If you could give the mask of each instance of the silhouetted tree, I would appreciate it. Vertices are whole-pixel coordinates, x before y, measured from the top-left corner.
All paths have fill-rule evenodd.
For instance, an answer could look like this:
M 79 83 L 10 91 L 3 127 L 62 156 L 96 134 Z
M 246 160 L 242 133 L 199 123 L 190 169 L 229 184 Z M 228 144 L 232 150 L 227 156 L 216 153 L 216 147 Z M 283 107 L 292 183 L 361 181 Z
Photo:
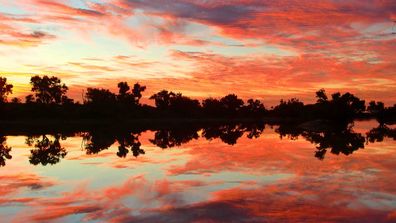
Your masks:
M 7 146 L 6 143 L 6 139 L 8 139 L 4 136 L 0 136 L 0 166 L 4 166 L 6 165 L 5 161 L 12 158 L 11 154 L 10 156 L 11 147 Z
M 320 89 L 320 90 L 316 92 L 317 102 L 318 103 L 323 103 L 328 102 L 328 98 L 324 89 Z
M 133 88 L 132 90 L 132 94 L 134 98 L 134 102 L 137 106 L 138 105 L 140 104 L 140 100 L 142 96 L 142 91 L 143 93 L 146 89 L 146 86 L 143 86 L 138 83 L 135 83 Z
M 202 101 L 202 106 L 203 110 L 207 116 L 219 116 L 224 115 L 224 109 L 221 102 L 217 99 L 211 98 L 207 98 Z
M 34 96 L 31 94 L 30 94 L 26 96 L 25 99 L 25 103 L 30 104 L 34 102 Z
M 188 97 L 184 96 L 180 93 L 176 93 L 173 97 L 170 98 L 170 110 L 174 112 L 176 112 L 180 114 L 191 114 L 195 112 L 200 112 L 201 106 L 200 108 L 200 104 L 198 100 L 194 100 Z
M 331 102 L 333 106 L 332 112 L 336 113 L 338 117 L 353 117 L 358 114 L 366 110 L 365 101 L 361 100 L 348 92 L 342 95 L 338 92 L 333 94 L 332 95 L 332 100 Z
M 17 104 L 22 102 L 21 101 L 19 98 L 15 97 L 11 99 L 11 103 Z
M 118 94 L 119 98 L 121 98 L 122 99 L 127 97 L 129 93 L 130 88 L 127 82 L 119 82 L 118 84 L 119 92 L 119 96 Z
M 261 116 L 265 114 L 266 112 L 266 110 L 264 106 L 261 102 L 260 100 L 249 99 L 247 102 L 247 105 L 244 106 L 243 109 L 247 117 L 252 116 Z
M 151 96 L 149 99 L 153 99 L 155 102 L 155 104 L 158 109 L 163 110 L 170 108 L 171 102 L 171 97 L 172 99 L 175 95 L 175 93 L 166 91 L 167 90 L 163 90 Z
M 131 90 L 127 82 L 120 82 L 119 84 L 118 82 L 119 93 L 117 96 L 118 101 L 124 104 L 137 105 L 141 104 L 139 102 L 142 96 L 142 92 L 145 91 L 146 87 L 139 84 L 140 83 L 135 83 L 133 89 Z
M 234 94 L 230 94 L 220 99 L 220 101 L 226 112 L 230 114 L 234 114 L 238 112 L 242 107 L 244 103 L 242 99 L 240 99 Z
M 105 106 L 114 105 L 116 102 L 116 95 L 108 90 L 107 89 L 89 88 L 88 88 L 85 96 L 85 100 L 86 104 L 102 105 Z
M 184 115 L 182 116 L 189 115 L 190 115 L 194 113 L 200 112 L 200 104 L 198 100 L 194 100 L 182 95 L 181 93 L 177 93 L 169 92 L 165 90 L 163 90 L 151 96 L 150 99 L 154 99 L 155 101 L 156 106 L 159 110 L 172 112 L 173 114 Z
M 61 134 L 56 134 L 53 141 L 49 139 L 46 135 L 42 135 L 42 137 L 33 137 L 31 136 L 26 139 L 26 144 L 36 147 L 36 149 L 32 149 L 29 158 L 30 163 L 34 165 L 42 164 L 44 167 L 48 164 L 52 165 L 57 163 L 66 156 L 67 152 L 60 144 L 60 138 L 65 139 L 65 137 L 62 138 Z
M 59 78 L 53 76 L 49 77 L 45 75 L 44 77 L 37 76 L 33 76 L 30 81 L 32 87 L 31 91 L 35 93 L 34 96 L 29 96 L 29 101 L 34 101 L 38 103 L 47 104 L 61 104 L 65 102 L 70 102 L 66 95 L 68 88 L 65 84 L 63 84 Z M 28 102 L 28 97 L 27 100 Z
M 287 101 L 281 100 L 279 105 L 275 106 L 273 110 L 274 113 L 279 116 L 287 118 L 295 118 L 303 116 L 304 112 L 304 103 L 295 98 L 292 98 Z
M 369 107 L 368 105 L 367 109 L 370 113 L 374 113 L 374 114 L 376 113 L 383 112 L 385 109 L 384 103 L 382 102 L 369 101 Z
M 368 106 L 367 109 L 368 112 L 376 117 L 377 121 L 381 124 L 383 124 L 385 120 L 386 112 L 385 106 L 383 102 L 380 102 L 370 101 Z
M 348 120 L 352 119 L 358 115 L 365 111 L 366 108 L 364 100 L 360 100 L 359 98 L 348 92 L 344 94 L 337 92 L 331 95 L 331 100 L 329 100 L 324 89 L 322 89 L 316 92 L 317 102 L 313 107 L 316 117 L 321 118 L 335 120 Z M 307 108 L 304 112 L 309 115 L 313 115 L 308 113 Z
M 12 90 L 13 86 L 12 84 L 8 84 L 7 82 L 7 78 L 1 77 L 0 78 L 0 103 L 3 103 L 7 101 L 7 98 L 9 94 L 12 94 Z

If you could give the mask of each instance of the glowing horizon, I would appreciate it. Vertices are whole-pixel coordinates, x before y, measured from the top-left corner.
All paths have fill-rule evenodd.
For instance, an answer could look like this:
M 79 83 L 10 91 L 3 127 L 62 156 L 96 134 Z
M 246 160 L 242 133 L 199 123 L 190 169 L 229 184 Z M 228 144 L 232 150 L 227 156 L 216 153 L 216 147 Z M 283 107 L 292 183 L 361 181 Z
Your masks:
M 144 97 L 163 89 L 179 92 L 195 98 L 218 97 L 234 92 L 244 99 L 250 97 L 262 99 L 267 105 L 283 99 L 297 97 L 306 102 L 312 102 L 316 89 L 325 88 L 328 92 L 347 91 L 367 100 L 382 100 L 388 105 L 396 104 L 396 67 L 394 50 L 396 46 L 396 6 L 392 0 L 365 2 L 355 0 L 344 2 L 334 0 L 318 1 L 299 1 L 233 0 L 227 1 L 177 0 L 170 1 L 152 0 L 64 0 L 18 0 L 14 1 L 0 0 L 0 76 L 5 76 L 14 87 L 14 94 L 10 97 L 22 97 L 30 93 L 29 80 L 32 75 L 52 75 L 61 78 L 70 88 L 68 95 L 80 101 L 82 90 L 88 87 L 101 87 L 115 90 L 117 81 L 139 82 L 148 87 Z

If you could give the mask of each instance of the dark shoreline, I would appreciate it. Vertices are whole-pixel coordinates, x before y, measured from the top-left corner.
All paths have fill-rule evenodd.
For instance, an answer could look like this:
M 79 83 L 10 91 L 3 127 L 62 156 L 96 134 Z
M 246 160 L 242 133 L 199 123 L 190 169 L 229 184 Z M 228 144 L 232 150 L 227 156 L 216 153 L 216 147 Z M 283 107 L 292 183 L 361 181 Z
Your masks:
M 244 125 L 286 125 L 300 128 L 319 129 L 325 128 L 330 125 L 345 125 L 345 122 L 330 121 L 321 119 L 311 120 L 307 120 L 288 118 L 268 117 L 262 118 L 189 118 L 152 118 L 122 119 L 118 118 L 110 119 L 106 118 L 100 119 L 38 119 L 0 120 L 0 134 L 7 135 L 23 135 L 27 133 L 34 134 L 68 133 L 83 132 L 99 129 L 106 129 L 110 131 L 144 131 L 149 130 L 172 129 L 199 128 L 211 126 L 239 124 Z M 369 120 L 375 120 L 372 118 L 359 118 L 354 121 Z
M 196 127 L 196 128 L 214 125 L 231 124 L 247 124 L 262 123 L 274 125 L 287 122 L 287 120 L 282 120 L 278 118 L 246 119 L 228 119 L 226 118 L 222 119 L 206 118 L 208 119 L 186 118 L 167 118 L 161 119 L 157 118 L 145 119 L 141 118 L 137 119 L 116 119 L 37 119 L 33 120 L 31 119 L 25 120 L 21 119 L 17 120 L 0 120 L 0 134 L 15 135 L 19 135 L 28 132 L 38 134 L 44 134 L 63 132 L 81 132 L 94 130 L 98 128 L 102 129 L 106 128 L 107 129 L 116 131 L 121 130 L 141 131 L 150 130 L 154 130 L 176 128 L 176 129 L 189 127 L 186 128 Z

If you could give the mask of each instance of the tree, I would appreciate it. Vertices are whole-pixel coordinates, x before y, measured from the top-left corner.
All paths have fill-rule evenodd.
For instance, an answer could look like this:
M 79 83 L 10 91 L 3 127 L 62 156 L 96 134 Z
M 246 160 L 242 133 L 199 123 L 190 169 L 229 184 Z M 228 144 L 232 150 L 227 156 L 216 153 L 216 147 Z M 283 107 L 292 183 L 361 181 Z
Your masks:
M 192 114 L 196 112 L 200 111 L 200 104 L 198 100 L 195 100 L 181 94 L 182 93 L 178 93 L 171 97 L 170 100 L 170 109 L 174 112 L 178 112 L 181 114 Z
M 247 113 L 252 114 L 264 114 L 266 110 L 264 106 L 261 102 L 260 100 L 249 99 L 247 102 L 247 104 L 244 108 Z
M 224 108 L 228 113 L 234 113 L 240 110 L 241 108 L 244 104 L 243 100 L 238 98 L 237 95 L 233 94 L 230 94 L 220 99 L 220 102 Z
M 333 107 L 333 111 L 338 113 L 340 118 L 341 116 L 346 117 L 353 117 L 353 116 L 365 111 L 366 110 L 365 101 L 360 99 L 352 94 L 348 92 L 342 95 L 338 92 L 332 95 L 332 100 L 331 102 Z
M 154 99 L 157 109 L 169 111 L 173 113 L 177 113 L 182 116 L 187 115 L 193 115 L 200 111 L 201 108 L 199 100 L 195 100 L 181 94 L 182 93 L 177 93 L 169 92 L 165 90 L 163 90 L 151 96 L 150 99 Z
M 0 78 L 0 103 L 3 103 L 7 101 L 7 96 L 10 94 L 12 94 L 12 90 L 13 86 L 12 84 L 7 84 L 7 78 L 1 77 Z
M 328 101 L 328 98 L 324 89 L 320 89 L 320 90 L 316 92 L 317 102 L 319 103 L 323 103 Z
M 138 83 L 135 83 L 132 90 L 131 89 L 127 82 L 120 82 L 119 84 L 118 82 L 119 93 L 117 96 L 118 101 L 122 103 L 127 104 L 139 105 L 139 102 L 142 96 L 142 92 L 145 91 L 146 87 L 147 86 L 143 86 Z
M 366 108 L 364 100 L 360 100 L 359 98 L 348 92 L 342 95 L 340 92 L 332 93 L 330 101 L 324 89 L 320 89 L 320 90 L 316 92 L 317 103 L 312 106 L 307 106 L 305 112 L 312 111 L 313 113 L 308 115 L 313 115 L 317 118 L 322 118 L 336 120 L 349 120 L 355 117 L 359 114 L 365 111 Z
M 118 84 L 119 92 L 119 96 L 122 97 L 126 97 L 128 94 L 128 90 L 129 92 L 130 88 L 127 82 L 119 82 Z
M 383 102 L 379 102 L 371 101 L 370 100 L 369 105 L 367 108 L 367 112 L 368 111 L 373 114 L 380 113 L 378 112 L 383 112 L 385 109 L 384 103 Z
M 275 107 L 273 110 L 274 113 L 280 116 L 287 117 L 300 117 L 303 115 L 304 109 L 304 103 L 300 101 L 296 98 L 292 98 L 287 101 L 281 100 L 279 105 L 275 106 Z
M 390 116 L 395 116 L 391 114 L 393 112 L 389 112 L 392 110 L 385 108 L 385 107 L 384 103 L 379 101 L 380 102 L 370 101 L 369 104 L 368 108 L 367 106 L 367 111 L 372 115 L 374 115 L 377 120 L 381 125 L 385 123 L 387 114 L 388 113 L 388 115 L 390 114 Z
M 212 98 L 207 98 L 202 101 L 202 105 L 203 111 L 207 114 L 205 115 L 214 116 L 218 116 L 223 114 L 224 109 L 221 103 L 218 99 Z
M 133 88 L 132 90 L 132 94 L 134 99 L 134 103 L 137 105 L 139 105 L 141 97 L 142 97 L 142 92 L 145 91 L 146 87 L 147 86 L 143 86 L 138 83 L 135 83 Z
M 49 77 L 45 75 L 45 76 L 41 77 L 39 76 L 35 76 L 31 78 L 30 83 L 32 87 L 31 91 L 34 92 L 34 96 L 33 100 L 38 103 L 47 104 L 63 104 L 63 101 L 67 99 L 66 95 L 68 88 L 65 84 L 61 83 L 61 80 L 58 78 L 53 76 Z
M 88 88 L 86 93 L 85 98 L 87 104 L 104 105 L 110 105 L 115 104 L 116 100 L 116 95 L 108 90 L 107 89 L 89 88 Z
M 18 104 L 16 103 L 21 103 L 21 100 L 19 98 L 15 97 L 11 99 L 11 103 Z
M 30 104 L 28 103 L 33 103 L 34 101 L 34 96 L 31 94 L 30 94 L 26 96 L 25 99 L 25 103 Z
M 171 104 L 171 98 L 175 96 L 175 93 L 171 92 L 168 92 L 167 90 L 163 90 L 151 96 L 149 99 L 153 99 L 155 102 L 156 107 L 161 110 L 164 110 L 169 108 Z

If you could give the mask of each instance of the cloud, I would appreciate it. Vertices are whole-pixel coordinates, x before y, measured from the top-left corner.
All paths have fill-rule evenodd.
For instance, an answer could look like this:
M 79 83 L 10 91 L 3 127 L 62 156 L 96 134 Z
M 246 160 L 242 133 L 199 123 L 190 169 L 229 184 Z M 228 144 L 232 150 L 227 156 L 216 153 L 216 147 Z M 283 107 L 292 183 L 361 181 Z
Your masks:
M 94 47 L 105 51 L 98 39 L 112 40 L 111 44 L 127 42 L 136 47 L 140 47 L 145 57 L 151 59 L 127 58 L 119 55 L 131 53 L 130 48 L 123 51 L 110 52 L 107 58 L 100 57 L 101 61 L 84 61 L 76 55 L 66 55 L 73 58 L 61 64 L 50 64 L 39 72 L 51 72 L 81 76 L 80 84 L 77 77 L 69 83 L 75 86 L 82 86 L 81 82 L 100 83 L 115 86 L 113 82 L 123 79 L 142 82 L 148 86 L 147 93 L 153 93 L 164 88 L 181 92 L 194 97 L 221 96 L 232 91 L 245 98 L 256 97 L 263 99 L 269 98 L 269 104 L 274 104 L 282 98 L 295 96 L 311 102 L 314 91 L 323 87 L 333 91 L 352 91 L 359 96 L 371 99 L 385 100 L 390 105 L 396 100 L 392 94 L 395 82 L 394 73 L 396 55 L 393 51 L 396 36 L 390 34 L 396 12 L 393 1 L 389 0 L 372 2 L 352 1 L 344 2 L 332 0 L 320 1 L 275 1 L 242 0 L 220 1 L 182 0 L 169 1 L 121 0 L 111 0 L 99 3 L 95 1 L 86 1 L 78 6 L 71 2 L 39 0 L 20 0 L 12 4 L 22 11 L 17 14 L 1 14 L 0 19 L 0 45 L 39 47 L 44 44 L 60 41 Z M 81 87 L 71 91 L 80 98 Z M 287 55 L 277 55 L 275 51 L 287 52 Z M 169 55 L 157 52 L 163 50 L 169 50 Z M 70 34 L 76 38 L 71 41 Z
M 50 34 L 46 32 L 34 30 L 33 31 L 27 30 L 20 24 L 23 23 L 38 23 L 34 19 L 26 17 L 21 17 L 6 15 L 0 13 L 0 45 L 13 46 L 24 47 L 28 47 L 37 46 L 54 39 L 55 39 L 55 35 Z

